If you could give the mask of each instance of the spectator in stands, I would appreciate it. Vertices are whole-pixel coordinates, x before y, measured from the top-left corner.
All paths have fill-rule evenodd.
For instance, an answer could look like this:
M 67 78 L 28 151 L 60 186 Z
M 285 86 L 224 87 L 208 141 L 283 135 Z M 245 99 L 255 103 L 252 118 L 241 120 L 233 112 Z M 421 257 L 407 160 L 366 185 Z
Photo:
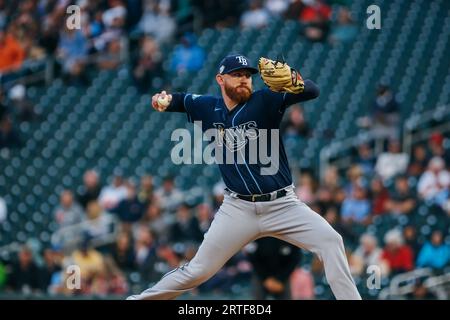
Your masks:
M 59 39 L 59 31 L 58 20 L 57 15 L 53 14 L 48 14 L 44 19 L 42 25 L 41 31 L 41 35 L 38 40 L 39 45 L 43 48 L 48 57 L 53 57 L 58 47 Z M 52 62 L 52 66 L 54 66 L 53 61 Z
M 353 188 L 352 196 L 344 200 L 341 209 L 341 217 L 344 224 L 352 224 L 354 223 L 367 225 L 370 221 L 370 213 L 371 211 L 370 202 L 367 197 L 367 190 L 361 186 L 357 185 Z
M 111 255 L 113 259 L 119 268 L 124 271 L 127 272 L 133 271 L 136 267 L 135 260 L 136 259 L 134 249 L 132 245 L 132 240 L 130 234 L 125 232 L 120 232 L 117 236 L 114 244 L 111 250 Z
M 25 59 L 25 52 L 15 37 L 11 34 L 7 32 L 5 26 L 0 28 L 0 75 L 19 69 Z
M 396 99 L 394 94 L 389 86 L 385 84 L 380 84 L 377 89 L 376 94 L 375 100 L 373 102 L 372 107 L 371 116 L 373 120 L 373 129 L 376 135 L 380 137 L 388 137 L 391 139 L 398 139 L 399 135 L 398 129 L 399 125 L 400 114 L 399 105 Z
M 154 1 L 145 1 L 145 7 L 144 12 L 138 25 L 138 29 L 145 34 L 155 38 L 156 41 L 160 44 L 166 43 L 171 41 L 175 33 L 176 29 L 176 24 L 174 18 L 170 16 L 168 10 L 164 8 L 160 2 Z
M 108 256 L 104 258 L 104 271 L 96 274 L 92 281 L 90 288 L 90 294 L 103 296 L 114 295 L 125 295 L 128 291 L 128 284 L 125 277 L 112 258 Z
M 303 2 L 303 0 L 290 0 L 290 2 L 287 10 L 285 13 L 284 18 L 290 20 L 298 20 L 301 12 L 305 6 L 305 5 Z
M 106 50 L 101 54 L 97 57 L 96 62 L 99 69 L 108 70 L 113 70 L 118 68 L 122 61 L 122 48 L 121 44 L 120 39 L 111 39 L 106 45 Z
M 294 300 L 313 300 L 315 297 L 315 293 L 314 289 L 315 289 L 314 279 L 310 271 L 300 266 L 298 266 L 292 273 L 290 277 L 291 299 Z
M 210 226 L 213 219 L 213 216 L 212 209 L 209 205 L 205 203 L 200 203 L 196 208 L 196 217 L 200 233 L 204 235 L 208 230 Z
M 220 181 L 214 185 L 213 190 L 213 211 L 216 212 L 217 212 L 222 203 L 223 203 L 225 190 L 225 184 L 222 182 L 224 181 Z
M 80 268 L 81 278 L 87 287 L 88 288 L 84 288 L 82 283 L 81 288 L 83 290 L 90 291 L 90 284 L 96 275 L 104 272 L 104 258 L 102 254 L 92 246 L 92 240 L 89 236 L 85 235 L 83 240 L 79 248 L 74 251 L 71 256 L 73 263 Z
M 359 165 L 355 164 L 351 164 L 346 173 L 347 175 L 347 182 L 344 187 L 344 189 L 346 193 L 346 197 L 351 197 L 353 193 L 353 189 L 357 186 L 360 186 L 365 185 L 366 182 L 363 173 L 362 169 Z
M 174 215 L 162 215 L 161 208 L 155 203 L 151 203 L 147 208 L 143 218 L 142 219 L 140 224 L 146 225 L 150 228 L 156 239 L 160 242 L 164 243 L 168 242 L 170 236 L 169 231 L 170 233 L 170 226 L 174 221 Z
M 98 41 L 102 34 L 105 30 L 105 26 L 103 22 L 103 16 L 104 12 L 101 10 L 89 9 L 89 4 L 86 0 L 85 6 L 81 6 L 81 12 L 82 16 L 81 20 L 83 24 L 82 29 L 85 35 L 89 40 L 89 53 L 95 53 L 97 49 L 96 49 L 94 44 Z
M 85 214 L 80 206 L 74 201 L 73 194 L 70 190 L 64 190 L 60 195 L 60 203 L 55 209 L 53 215 L 56 222 L 59 228 L 62 228 L 74 225 L 80 223 L 85 220 Z
M 326 168 L 322 185 L 328 188 L 333 191 L 337 190 L 341 185 L 341 178 L 339 175 L 338 170 L 336 166 L 331 165 Z
M 401 152 L 400 144 L 398 140 L 389 140 L 388 151 L 381 154 L 378 157 L 375 168 L 376 173 L 382 178 L 384 182 L 398 174 L 402 174 L 406 171 L 409 160 L 409 155 Z
M 129 225 L 140 220 L 144 214 L 145 208 L 145 204 L 139 201 L 136 191 L 136 187 L 132 182 L 128 182 L 126 185 L 127 194 L 126 198 L 122 199 L 115 208 L 110 209 L 110 212 L 117 214 L 117 215 L 124 226 L 124 223 Z
M 158 202 L 163 213 L 175 213 L 177 208 L 184 200 L 184 195 L 179 189 L 175 187 L 174 179 L 169 176 L 164 179 L 162 187 L 157 190 L 155 194 Z
M 302 0 L 304 6 L 301 10 L 299 18 L 301 23 L 303 24 L 304 30 L 303 30 L 305 37 L 311 41 L 323 41 L 327 39 L 330 27 L 330 21 L 332 12 L 331 7 L 327 5 L 324 1 L 320 0 Z
M 386 206 L 389 199 L 389 195 L 388 191 L 384 185 L 382 180 L 378 177 L 374 177 L 371 182 L 370 191 L 370 198 L 372 201 L 371 206 L 372 210 L 371 211 L 373 215 L 380 215 L 386 213 Z
M 405 272 L 410 271 L 414 268 L 413 254 L 412 249 L 408 246 L 404 244 L 404 240 L 400 231 L 396 229 L 392 229 L 385 234 L 384 238 L 385 246 L 382 255 L 382 259 L 385 260 L 389 268 L 389 274 L 392 275 Z
M 434 157 L 429 161 L 428 168 L 419 179 L 417 187 L 418 192 L 421 198 L 434 203 L 443 207 L 449 195 L 450 179 L 450 174 L 445 168 L 445 164 L 443 159 L 439 157 Z
M 333 193 L 331 189 L 323 186 L 320 186 L 317 191 L 316 194 L 316 199 L 315 203 L 318 207 L 318 211 L 320 214 L 324 214 L 330 207 L 335 206 L 335 203 L 333 197 Z M 301 195 L 297 193 L 299 197 Z
M 205 53 L 202 47 L 197 44 L 197 40 L 196 36 L 192 33 L 186 33 L 181 39 L 181 43 L 175 47 L 171 63 L 171 71 L 176 74 L 186 73 L 186 72 L 190 73 L 198 71 L 202 68 L 205 60 Z
M 250 0 L 249 4 L 249 8 L 242 14 L 240 22 L 242 28 L 246 29 L 248 28 L 259 29 L 267 26 L 270 20 L 270 16 L 268 11 L 264 8 L 261 0 Z
M 298 197 L 304 202 L 307 204 L 311 204 L 311 203 L 315 202 L 316 184 L 311 173 L 307 172 L 304 172 L 300 174 L 296 192 Z
M 416 266 L 425 268 L 428 267 L 433 269 L 437 273 L 442 273 L 445 267 L 450 264 L 450 246 L 448 243 L 444 243 L 443 238 L 443 233 L 439 230 L 434 230 L 431 235 L 431 240 L 425 243 L 420 251 L 417 259 Z
M 432 157 L 440 157 L 445 161 L 446 165 L 446 166 L 450 166 L 450 149 L 445 150 L 444 145 L 444 136 L 439 132 L 434 132 L 434 133 L 430 135 L 428 146 L 429 146 L 431 153 Z
M 375 164 L 376 159 L 373 155 L 372 149 L 370 147 L 367 143 L 363 143 L 358 146 L 357 151 L 357 158 L 356 156 L 355 162 L 362 170 L 363 175 L 367 177 L 373 175 Z
M 283 120 L 281 127 L 280 126 L 281 134 L 286 138 L 307 137 L 311 135 L 311 130 L 308 124 L 305 119 L 303 110 L 301 106 L 296 105 L 290 107 L 288 117 L 284 122 Z
M 100 193 L 99 198 L 100 205 L 106 210 L 110 210 L 116 207 L 119 203 L 119 202 L 127 197 L 127 190 L 124 179 L 120 170 L 116 170 L 111 184 L 107 186 L 103 187 Z
M 285 13 L 288 9 L 290 2 L 293 2 L 290 0 L 264 0 L 264 5 L 265 9 L 269 12 L 271 16 L 279 17 L 283 17 Z
M 140 184 L 140 188 L 137 195 L 140 202 L 146 205 L 151 204 L 153 200 L 154 194 L 154 192 L 153 177 L 149 175 L 145 175 L 141 177 Z
M 402 175 L 395 178 L 395 191 L 391 194 L 389 199 L 386 204 L 386 210 L 391 213 L 395 215 L 404 214 L 410 214 L 415 209 L 416 205 L 416 197 L 410 189 L 407 176 Z
M 166 244 L 162 244 L 157 247 L 157 259 L 159 265 L 160 261 L 163 264 L 159 266 L 167 271 L 173 270 L 175 268 L 179 267 L 181 262 L 183 258 L 183 254 L 185 249 L 185 243 L 176 243 L 172 245 Z
M 40 47 L 37 39 L 38 35 L 36 33 L 37 30 L 39 30 L 39 25 L 36 19 L 35 21 L 32 16 L 28 14 L 21 14 L 13 23 L 13 24 L 17 23 L 17 28 L 21 30 L 15 34 L 18 34 L 17 39 L 21 47 L 22 47 L 25 53 L 25 60 L 41 60 L 45 58 L 45 52 L 44 48 Z M 21 33 L 21 38 L 19 35 Z
M 104 54 L 108 48 L 108 44 L 112 41 L 116 41 L 120 39 L 125 29 L 126 18 L 127 10 L 125 5 L 122 0 L 108 0 L 108 7 L 102 14 L 102 21 L 105 28 L 101 34 L 93 39 L 95 50 L 101 54 Z
M 89 202 L 86 209 L 87 217 L 86 222 L 84 227 L 84 231 L 89 237 L 93 239 L 98 238 L 104 238 L 113 231 L 113 222 L 114 224 L 113 218 L 110 213 L 106 212 L 101 206 L 98 201 L 94 200 Z
M 171 227 L 171 233 L 170 242 L 201 242 L 203 239 L 203 234 L 199 228 L 199 224 L 197 218 L 193 216 L 189 208 L 186 204 L 182 204 L 177 211 L 175 223 Z
M 39 276 L 40 270 L 36 263 L 33 260 L 33 254 L 30 248 L 24 245 L 20 250 L 18 254 L 18 261 L 14 262 L 11 266 L 11 268 L 7 278 L 6 290 L 10 290 L 24 294 L 28 294 L 35 293 L 39 292 L 41 288 L 41 284 Z
M 146 282 L 154 281 L 160 276 L 155 268 L 155 264 L 157 260 L 157 252 L 158 248 L 156 243 L 155 243 L 153 235 L 148 226 L 140 225 L 136 232 L 134 247 L 135 253 L 135 263 L 139 272 L 141 277 L 141 281 Z
M 0 119 L 0 150 L 3 149 L 11 149 L 20 147 L 22 144 L 21 140 L 17 131 L 14 129 L 12 120 L 10 116 L 7 115 Z
M 86 210 L 87 205 L 90 201 L 97 200 L 100 194 L 101 186 L 98 173 L 94 170 L 91 169 L 86 171 L 83 176 L 83 185 L 80 193 L 78 193 L 77 199 L 81 206 Z
M 350 42 L 354 40 L 358 32 L 358 28 L 351 17 L 350 11 L 345 7 L 340 7 L 338 12 L 337 23 L 332 27 L 332 31 L 329 39 L 332 44 L 343 43 Z
M 356 250 L 352 253 L 349 261 L 352 274 L 354 275 L 363 276 L 365 275 L 369 266 L 375 266 L 379 267 L 382 275 L 387 274 L 389 269 L 385 261 L 382 260 L 382 254 L 383 250 L 379 247 L 377 239 L 374 235 L 368 233 L 364 233 L 360 238 L 360 244 Z
M 17 84 L 9 90 L 9 94 L 12 104 L 16 111 L 18 120 L 22 122 L 26 122 L 34 120 L 37 116 L 34 110 L 34 105 L 27 99 L 26 94 L 26 87 L 22 84 Z
M 87 60 L 87 40 L 81 30 L 73 29 L 69 29 L 64 26 L 60 35 L 60 40 L 58 45 L 57 54 L 60 63 L 62 64 L 64 75 L 70 83 L 84 85 L 86 84 L 85 71 Z
M 423 145 L 419 144 L 420 145 L 415 145 L 413 148 L 412 156 L 409 163 L 407 171 L 408 175 L 416 177 L 419 177 L 426 169 L 429 159 L 426 148 Z
M 249 260 L 253 266 L 254 272 L 253 276 L 254 292 L 254 299 L 263 300 L 270 298 L 275 299 L 282 299 L 286 300 L 291 298 L 290 293 L 290 284 L 289 279 L 299 262 L 300 258 L 300 252 L 298 248 L 293 245 L 275 238 L 269 237 L 256 240 L 252 245 L 247 246 L 247 251 Z
M 138 88 L 142 93 L 147 92 L 148 88 L 150 87 L 155 76 L 159 75 L 161 73 L 161 69 L 162 55 L 158 44 L 151 36 L 146 36 L 141 39 L 139 55 L 135 60 L 136 62 L 133 68 L 133 77 L 136 84 Z
M 403 231 L 404 243 L 412 249 L 414 262 L 415 261 L 419 251 L 420 251 L 421 245 L 418 240 L 417 235 L 417 229 L 416 225 L 412 224 L 409 224 L 404 227 Z
M 62 270 L 62 261 L 59 257 L 57 250 L 54 250 L 54 248 L 46 248 L 43 252 L 43 256 L 44 264 L 41 270 L 40 281 L 41 290 L 46 293 L 50 293 L 50 286 L 54 285 L 55 280 L 54 279 Z
M 435 300 L 437 299 L 437 295 L 433 292 L 429 290 L 426 285 L 425 287 L 425 282 L 423 279 L 419 278 L 420 279 L 415 280 L 414 287 L 412 292 L 407 294 L 406 297 L 409 300 Z

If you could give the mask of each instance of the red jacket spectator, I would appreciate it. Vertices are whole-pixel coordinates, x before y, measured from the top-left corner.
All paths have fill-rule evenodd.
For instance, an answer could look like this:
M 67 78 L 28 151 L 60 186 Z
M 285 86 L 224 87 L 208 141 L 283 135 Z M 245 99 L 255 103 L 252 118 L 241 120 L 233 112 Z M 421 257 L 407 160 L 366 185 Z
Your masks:
M 10 35 L 5 33 L 6 32 L 0 29 L 0 72 L 6 72 L 20 68 L 25 57 L 25 52 L 18 42 L 14 37 Z
M 304 23 L 315 22 L 324 20 L 329 21 L 331 17 L 331 13 L 332 13 L 331 7 L 323 3 L 319 0 L 314 1 L 310 6 L 309 1 L 308 2 L 308 3 L 303 9 L 300 14 L 300 21 Z
M 398 230 L 394 229 L 387 232 L 385 236 L 385 241 L 386 245 L 382 253 L 381 258 L 387 262 L 391 273 L 400 273 L 409 271 L 414 268 L 413 255 L 412 249 L 408 246 L 403 244 L 403 238 L 402 233 Z

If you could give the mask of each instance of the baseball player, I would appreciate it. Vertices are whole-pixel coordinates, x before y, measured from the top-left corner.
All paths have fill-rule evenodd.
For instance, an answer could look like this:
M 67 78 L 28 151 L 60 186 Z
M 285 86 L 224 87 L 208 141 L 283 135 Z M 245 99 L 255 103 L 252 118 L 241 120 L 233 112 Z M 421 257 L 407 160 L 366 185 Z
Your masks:
M 240 54 L 226 56 L 220 63 L 216 79 L 221 91 L 221 97 L 180 93 L 168 94 L 164 91 L 152 97 L 152 107 L 161 112 L 185 112 L 190 122 L 201 121 L 203 131 L 215 128 L 223 133 L 218 135 L 225 145 L 233 144 L 240 147 L 230 149 L 237 157 L 241 157 L 241 161 L 225 162 L 218 165 L 227 188 L 223 203 L 219 209 L 194 258 L 184 265 L 168 273 L 152 287 L 137 295 L 132 295 L 127 299 L 172 299 L 204 282 L 214 275 L 232 256 L 248 243 L 259 238 L 269 236 L 277 238 L 313 252 L 323 261 L 327 279 L 336 299 L 361 299 L 351 275 L 346 257 L 342 238 L 324 219 L 296 197 L 287 158 L 281 138 L 277 138 L 279 163 L 278 168 L 274 174 L 262 174 L 263 163 L 250 163 L 249 159 L 251 155 L 241 147 L 248 143 L 250 135 L 245 135 L 245 130 L 278 130 L 283 114 L 289 105 L 317 98 L 320 90 L 312 80 L 303 80 L 300 74 L 284 62 L 260 58 L 258 66 L 261 77 L 268 88 L 252 92 L 252 76 L 259 70 L 251 66 L 249 59 Z M 226 134 L 236 129 L 241 134 Z M 267 143 L 275 143 L 268 138 Z

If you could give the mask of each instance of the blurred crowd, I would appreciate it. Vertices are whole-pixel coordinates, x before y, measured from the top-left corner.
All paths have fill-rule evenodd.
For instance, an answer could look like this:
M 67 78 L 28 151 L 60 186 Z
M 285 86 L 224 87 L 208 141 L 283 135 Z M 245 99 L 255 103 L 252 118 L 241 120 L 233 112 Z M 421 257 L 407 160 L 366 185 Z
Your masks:
M 177 45 L 167 72 L 198 71 L 202 66 L 206 56 L 203 50 L 196 42 L 196 36 L 203 28 L 223 28 L 241 26 L 241 28 L 265 28 L 272 20 L 289 19 L 300 21 L 302 28 L 302 34 L 311 41 L 329 41 L 333 43 L 351 41 L 356 35 L 357 31 L 345 0 L 275 0 L 221 1 L 199 0 L 186 1 L 178 0 L 28 0 L 17 2 L 0 0 L 0 73 L 2 83 L 15 77 L 10 75 L 22 67 L 26 61 L 40 60 L 46 57 L 54 58 L 57 62 L 55 66 L 72 84 L 84 84 L 88 81 L 87 68 L 92 66 L 102 69 L 113 69 L 119 66 L 127 55 L 131 55 L 130 61 L 133 77 L 142 89 L 148 89 L 151 79 L 162 72 L 162 52 L 167 45 Z M 66 10 L 72 5 L 76 5 L 79 10 Z M 74 19 L 73 15 L 79 13 L 79 19 Z M 79 20 L 79 25 L 68 26 Z
M 17 259 L 13 259 L 0 268 L 5 292 L 43 292 L 51 294 L 84 295 L 123 295 L 144 289 L 167 272 L 191 259 L 195 253 L 223 200 L 224 185 L 219 181 L 212 190 L 211 197 L 202 202 L 193 204 L 187 201 L 188 191 L 177 188 L 173 177 L 167 176 L 156 188 L 151 175 L 143 176 L 137 181 L 132 177 L 124 177 L 119 170 L 105 180 L 93 169 L 83 175 L 83 185 L 74 190 L 64 190 L 60 195 L 60 203 L 53 211 L 53 219 L 49 226 L 53 233 L 51 243 L 43 248 L 29 242 L 20 249 Z M 352 273 L 356 277 L 365 277 L 368 265 L 377 265 L 385 278 L 419 268 L 431 268 L 435 274 L 442 274 L 450 265 L 450 247 L 448 230 L 450 226 L 450 171 L 450 152 L 445 147 L 446 136 L 433 132 L 426 144 L 415 144 L 410 154 L 402 152 L 398 140 L 390 140 L 385 152 L 375 155 L 371 144 L 362 144 L 356 148 L 351 166 L 344 172 L 333 166 L 328 167 L 322 182 L 313 171 L 305 170 L 297 171 L 295 184 L 298 197 L 324 218 L 343 236 Z M 315 295 L 315 285 L 323 275 L 323 268 L 316 256 L 309 261 L 303 261 L 301 251 L 285 243 L 272 243 L 268 240 L 260 240 L 247 246 L 231 259 L 218 274 L 197 289 L 194 293 L 211 292 L 229 293 L 243 285 L 252 283 L 256 297 L 264 298 L 271 294 L 276 298 L 312 299 Z M 70 264 L 79 266 L 83 275 L 80 290 L 67 289 L 66 283 L 71 276 L 67 271 Z M 427 231 L 417 223 L 421 205 L 425 205 L 437 219 Z M 300 107 L 295 106 L 286 114 L 286 120 L 299 117 Z M 287 130 L 283 138 L 290 138 L 303 132 Z M 272 264 L 267 264 L 268 256 L 280 255 Z M 374 231 L 373 226 L 390 228 Z M 395 220 L 394 226 L 383 219 Z

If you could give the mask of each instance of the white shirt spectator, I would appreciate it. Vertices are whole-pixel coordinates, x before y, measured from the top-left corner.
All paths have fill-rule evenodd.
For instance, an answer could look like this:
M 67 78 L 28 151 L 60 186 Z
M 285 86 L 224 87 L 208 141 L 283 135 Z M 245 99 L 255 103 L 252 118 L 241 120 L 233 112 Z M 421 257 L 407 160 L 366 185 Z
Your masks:
M 418 184 L 418 192 L 424 199 L 429 200 L 433 199 L 438 193 L 450 187 L 450 174 L 445 168 L 445 164 L 441 157 L 435 157 L 430 160 L 428 168 L 423 174 L 420 178 Z
M 99 201 L 102 207 L 106 209 L 107 210 L 111 209 L 117 206 L 119 202 L 127 197 L 127 188 L 123 185 L 117 187 L 113 185 L 109 186 L 107 186 L 102 189 L 100 194 L 99 197 Z
M 110 213 L 104 212 L 102 212 L 100 216 L 96 218 L 91 220 L 87 220 L 84 226 L 84 230 L 89 236 L 93 238 L 102 237 L 106 236 L 112 232 L 112 231 L 114 220 Z
M 270 17 L 270 16 L 267 10 L 261 7 L 256 7 L 257 5 L 256 3 L 254 7 L 253 7 L 249 10 L 243 13 L 242 17 L 241 18 L 241 26 L 244 28 L 260 28 L 264 27 L 268 24 Z
M 139 23 L 139 29 L 146 34 L 153 36 L 158 43 L 163 43 L 171 40 L 174 34 L 176 27 L 175 22 L 173 18 L 167 15 L 161 14 L 157 14 L 151 11 L 149 11 L 144 13 Z
M 393 153 L 387 152 L 381 154 L 378 158 L 375 169 L 378 174 L 385 181 L 393 177 L 398 174 L 404 173 L 406 171 L 409 160 L 408 154 L 404 153 Z
M 287 10 L 289 6 L 290 0 L 266 0 L 265 4 L 265 8 L 271 13 L 274 15 L 279 16 L 280 16 Z
M 127 12 L 126 8 L 122 6 L 117 6 L 107 10 L 103 13 L 102 18 L 103 22 L 106 27 L 112 27 L 115 19 L 125 19 Z
M 159 202 L 161 210 L 164 212 L 168 212 L 173 213 L 175 212 L 179 205 L 181 205 L 184 200 L 184 195 L 182 192 L 175 188 L 168 192 L 162 188 L 160 188 L 155 192 L 155 196 L 156 196 Z

